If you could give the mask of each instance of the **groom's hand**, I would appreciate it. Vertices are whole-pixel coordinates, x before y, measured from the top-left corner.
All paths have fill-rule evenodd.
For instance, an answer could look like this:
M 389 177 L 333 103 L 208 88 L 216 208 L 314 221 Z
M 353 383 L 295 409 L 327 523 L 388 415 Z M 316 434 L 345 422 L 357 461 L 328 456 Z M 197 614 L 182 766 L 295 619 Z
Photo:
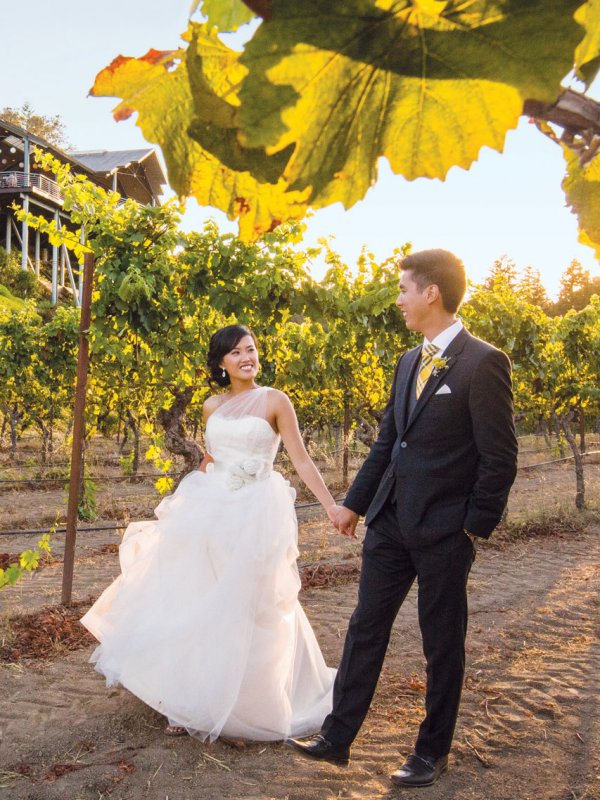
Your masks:
M 350 509 L 344 506 L 338 506 L 337 517 L 334 523 L 339 533 L 350 538 L 357 538 L 355 530 L 360 516 Z

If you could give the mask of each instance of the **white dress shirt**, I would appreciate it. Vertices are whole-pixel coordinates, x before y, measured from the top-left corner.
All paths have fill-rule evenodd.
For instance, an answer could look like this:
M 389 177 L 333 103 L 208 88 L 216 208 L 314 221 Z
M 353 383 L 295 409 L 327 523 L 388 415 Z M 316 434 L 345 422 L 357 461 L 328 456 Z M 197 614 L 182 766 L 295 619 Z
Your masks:
M 442 357 L 444 352 L 457 335 L 464 327 L 461 320 L 457 320 L 437 335 L 431 342 L 424 336 L 423 346 L 431 343 L 439 348 L 436 357 Z

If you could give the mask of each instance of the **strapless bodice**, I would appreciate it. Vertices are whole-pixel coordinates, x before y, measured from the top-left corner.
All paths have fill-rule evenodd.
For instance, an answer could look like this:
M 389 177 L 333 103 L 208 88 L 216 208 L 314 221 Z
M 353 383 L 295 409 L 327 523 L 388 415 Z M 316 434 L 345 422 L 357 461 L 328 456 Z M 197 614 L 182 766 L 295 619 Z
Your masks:
M 228 472 L 234 476 L 233 482 L 243 484 L 254 479 L 264 478 L 271 472 L 280 441 L 279 435 L 275 433 L 266 419 L 254 416 L 228 417 L 213 413 L 208 420 L 206 428 L 206 440 L 207 450 L 214 460 L 214 465 L 210 465 L 211 470 Z

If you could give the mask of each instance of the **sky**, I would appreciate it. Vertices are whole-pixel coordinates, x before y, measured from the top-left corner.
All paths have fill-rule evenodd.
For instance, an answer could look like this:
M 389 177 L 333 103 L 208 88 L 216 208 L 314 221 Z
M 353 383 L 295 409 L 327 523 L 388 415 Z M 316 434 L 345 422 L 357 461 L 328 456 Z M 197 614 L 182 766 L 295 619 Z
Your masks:
M 411 182 L 392 174 L 385 161 L 381 162 L 379 180 L 362 201 L 346 212 L 339 203 L 315 213 L 309 220 L 304 244 L 312 246 L 322 237 L 331 236 L 332 246 L 349 266 L 354 265 L 364 245 L 380 261 L 390 256 L 394 248 L 411 241 L 414 251 L 438 246 L 451 250 L 463 259 L 471 280 L 481 282 L 496 259 L 508 255 L 521 271 L 528 265 L 540 270 L 543 282 L 551 296 L 556 297 L 561 274 L 575 257 L 595 276 L 600 270 L 591 250 L 578 243 L 577 221 L 566 206 L 561 186 L 564 170 L 561 150 L 523 118 L 517 130 L 508 133 L 503 154 L 485 148 L 469 171 L 453 168 L 444 182 L 421 179 Z M 26 100 L 39 114 L 62 117 L 69 140 L 80 150 L 138 148 L 148 146 L 133 118 L 116 124 L 111 113 L 118 100 L 87 97 L 96 74 L 118 55 L 141 56 L 150 48 L 160 50 L 178 47 L 180 34 L 185 30 L 192 0 L 105 0 L 95 4 L 72 0 L 29 0 L 26 15 L 20 3 L 3 3 L 0 27 L 4 32 L 0 54 L 0 107 L 20 107 Z M 199 207 L 195 200 L 189 200 L 182 226 L 185 230 L 198 230 L 209 216 L 216 219 L 222 231 L 236 231 L 236 225 L 215 209 Z M 316 279 L 322 277 L 323 265 L 317 261 L 312 270 Z

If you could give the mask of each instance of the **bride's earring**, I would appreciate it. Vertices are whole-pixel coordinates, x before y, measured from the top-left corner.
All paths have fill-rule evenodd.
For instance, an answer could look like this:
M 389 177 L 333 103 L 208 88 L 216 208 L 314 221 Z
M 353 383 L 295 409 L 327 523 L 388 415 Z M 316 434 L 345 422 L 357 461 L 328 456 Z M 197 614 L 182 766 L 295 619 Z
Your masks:
M 225 378 L 226 376 L 226 371 L 223 367 L 222 372 L 222 377 Z

